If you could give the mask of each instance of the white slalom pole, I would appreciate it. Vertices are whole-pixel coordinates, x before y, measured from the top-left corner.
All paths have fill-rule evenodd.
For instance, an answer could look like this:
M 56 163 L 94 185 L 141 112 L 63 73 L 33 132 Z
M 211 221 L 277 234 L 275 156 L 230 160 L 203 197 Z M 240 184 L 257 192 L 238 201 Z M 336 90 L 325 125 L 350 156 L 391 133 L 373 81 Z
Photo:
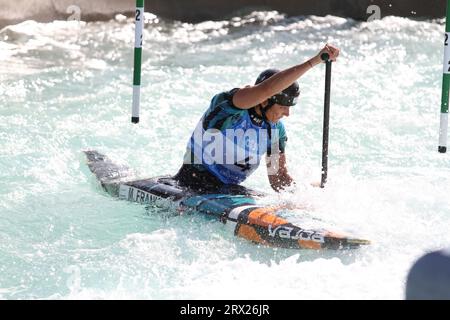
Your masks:
M 132 117 L 131 119 L 132 123 L 138 123 L 139 121 L 140 98 L 141 80 L 141 73 L 142 51 L 143 34 L 144 16 L 144 0 L 136 0 L 135 30 L 135 37 L 134 60 L 133 87 L 132 113 Z

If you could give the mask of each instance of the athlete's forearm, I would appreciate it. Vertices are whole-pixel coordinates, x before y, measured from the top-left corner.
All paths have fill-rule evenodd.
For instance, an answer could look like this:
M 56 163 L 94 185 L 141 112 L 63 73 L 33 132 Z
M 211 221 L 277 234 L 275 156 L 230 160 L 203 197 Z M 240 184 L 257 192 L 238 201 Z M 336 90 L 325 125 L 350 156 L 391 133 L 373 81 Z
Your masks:
M 292 177 L 288 173 L 286 162 L 286 157 L 285 153 L 274 154 L 266 157 L 266 165 L 268 172 L 268 178 L 271 186 L 274 190 L 278 192 L 282 190 L 291 185 L 294 181 Z
M 261 83 L 254 86 L 248 86 L 239 90 L 233 97 L 233 102 L 236 107 L 244 109 L 249 109 L 265 101 L 274 95 L 282 91 L 291 85 L 300 77 L 314 66 L 320 63 L 320 58 L 314 57 L 303 63 L 295 66 L 294 66 L 277 73 Z
M 332 61 L 335 61 L 339 54 L 339 48 L 327 44 L 317 55 L 303 63 L 289 68 L 275 74 L 259 84 L 252 86 L 247 86 L 237 91 L 233 97 L 233 102 L 236 107 L 243 109 L 249 109 L 265 101 L 274 95 L 280 93 L 291 85 L 305 73 L 316 65 L 322 63 L 321 56 L 323 53 L 327 53 Z
M 322 62 L 319 56 L 316 56 L 303 63 L 289 68 L 282 71 L 274 75 L 262 83 L 261 84 L 262 88 L 265 93 L 265 98 L 268 98 L 282 91 L 288 87 L 309 70 Z

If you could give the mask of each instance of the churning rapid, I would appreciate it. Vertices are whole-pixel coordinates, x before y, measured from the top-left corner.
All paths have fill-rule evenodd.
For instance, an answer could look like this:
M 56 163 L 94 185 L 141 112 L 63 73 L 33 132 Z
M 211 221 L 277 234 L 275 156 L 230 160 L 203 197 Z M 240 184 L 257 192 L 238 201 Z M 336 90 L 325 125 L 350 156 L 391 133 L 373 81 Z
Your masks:
M 424 253 L 450 245 L 449 155 L 437 153 L 439 123 L 444 20 L 420 21 L 391 17 L 369 22 L 333 17 L 286 17 L 276 12 L 256 12 L 250 15 L 223 21 L 192 24 L 169 21 L 147 14 L 144 35 L 141 114 L 139 125 L 130 124 L 134 35 L 134 20 L 119 16 L 113 21 L 92 23 L 60 21 L 44 24 L 30 21 L 4 28 L 0 34 L 0 299 L 77 299 L 81 298 L 210 299 L 403 299 L 407 273 L 413 262 Z M 264 168 L 259 168 L 244 185 L 270 193 L 267 203 L 285 203 L 306 207 L 289 214 L 299 217 L 311 216 L 337 228 L 364 236 L 372 241 L 372 245 L 349 251 L 298 251 L 262 247 L 234 237 L 219 223 L 200 215 L 180 215 L 173 210 L 118 201 L 106 195 L 86 166 L 83 150 L 97 149 L 115 161 L 133 167 L 138 177 L 174 174 L 180 167 L 188 138 L 215 93 L 253 83 L 259 73 L 268 67 L 283 68 L 305 61 L 317 53 L 327 41 L 342 49 L 338 62 L 333 63 L 328 182 L 324 189 L 313 188 L 309 184 L 320 180 L 324 77 L 324 66 L 316 67 L 300 79 L 301 94 L 298 103 L 284 122 L 288 138 L 286 149 L 289 169 L 299 186 L 296 192 L 277 195 L 271 191 Z

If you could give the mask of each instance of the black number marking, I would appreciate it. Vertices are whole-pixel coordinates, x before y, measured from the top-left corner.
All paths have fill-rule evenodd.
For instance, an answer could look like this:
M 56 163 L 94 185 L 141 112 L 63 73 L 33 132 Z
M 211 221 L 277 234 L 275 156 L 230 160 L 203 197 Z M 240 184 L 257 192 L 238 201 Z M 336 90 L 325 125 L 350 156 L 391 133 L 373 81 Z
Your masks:
M 446 32 L 445 37 L 445 46 L 448 46 L 448 35 Z
M 136 10 L 136 21 L 140 21 L 140 14 L 141 14 L 140 10 Z

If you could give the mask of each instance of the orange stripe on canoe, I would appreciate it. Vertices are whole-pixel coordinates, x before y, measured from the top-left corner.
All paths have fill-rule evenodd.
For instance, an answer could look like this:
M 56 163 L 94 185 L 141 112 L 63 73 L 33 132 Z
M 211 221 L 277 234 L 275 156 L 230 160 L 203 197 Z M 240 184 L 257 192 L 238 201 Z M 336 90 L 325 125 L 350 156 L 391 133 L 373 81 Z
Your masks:
M 246 225 L 240 225 L 238 230 L 237 235 L 248 240 L 263 244 L 267 244 L 265 240 L 263 240 L 253 227 Z
M 273 214 L 276 209 L 272 207 L 266 207 L 264 208 L 259 208 L 254 210 L 249 213 L 248 218 L 250 224 L 252 224 L 262 226 L 267 228 L 270 224 L 273 228 L 279 225 L 288 224 L 289 222 L 288 221 Z

